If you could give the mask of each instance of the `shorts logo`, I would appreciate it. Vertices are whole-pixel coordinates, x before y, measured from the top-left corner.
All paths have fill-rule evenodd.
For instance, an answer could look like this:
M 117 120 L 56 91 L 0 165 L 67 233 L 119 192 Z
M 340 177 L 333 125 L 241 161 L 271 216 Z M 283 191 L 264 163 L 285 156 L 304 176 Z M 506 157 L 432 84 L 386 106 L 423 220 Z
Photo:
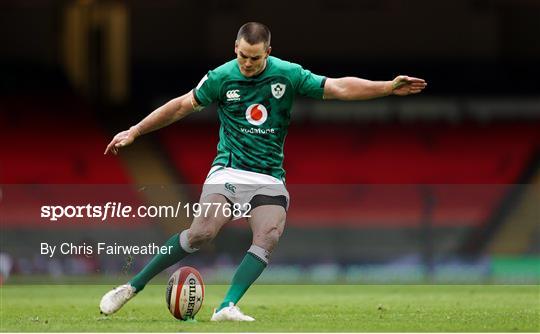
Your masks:
M 284 94 L 286 89 L 286 85 L 281 83 L 275 83 L 277 84 L 272 84 L 271 87 L 272 94 L 276 99 L 280 99 Z
M 240 96 L 238 88 L 233 90 L 228 90 L 226 93 L 227 100 L 228 102 L 233 101 L 238 101 L 240 100 Z
M 235 194 L 236 190 L 236 186 L 235 186 L 232 184 L 227 182 L 224 186 L 226 190 L 230 191 L 231 193 Z
M 263 124 L 267 119 L 268 117 L 268 113 L 266 108 L 261 104 L 252 104 L 247 108 L 246 113 L 246 118 L 249 123 L 253 125 L 259 126 Z

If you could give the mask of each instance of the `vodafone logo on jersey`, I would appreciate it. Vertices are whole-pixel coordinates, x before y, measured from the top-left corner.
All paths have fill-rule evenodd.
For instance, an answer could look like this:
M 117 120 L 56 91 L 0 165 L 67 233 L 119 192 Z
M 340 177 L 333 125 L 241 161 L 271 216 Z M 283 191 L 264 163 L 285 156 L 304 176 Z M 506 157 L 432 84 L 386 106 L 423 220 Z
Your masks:
M 261 104 L 252 104 L 247 108 L 246 113 L 246 118 L 249 123 L 253 125 L 259 126 L 263 124 L 267 120 L 268 116 L 268 113 L 266 108 Z

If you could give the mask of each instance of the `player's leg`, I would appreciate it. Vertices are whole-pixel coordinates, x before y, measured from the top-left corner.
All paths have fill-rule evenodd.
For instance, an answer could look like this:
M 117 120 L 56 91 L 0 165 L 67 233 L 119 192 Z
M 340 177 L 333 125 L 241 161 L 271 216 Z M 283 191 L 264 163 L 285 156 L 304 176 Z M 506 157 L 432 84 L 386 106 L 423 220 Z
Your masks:
M 286 218 L 286 201 L 285 196 L 272 196 L 257 195 L 259 199 L 270 200 L 271 204 L 258 206 L 251 211 L 249 221 L 253 234 L 253 239 L 252 244 L 241 263 L 237 269 L 233 278 L 229 289 L 221 305 L 214 313 L 212 320 L 216 321 L 225 320 L 230 320 L 251 321 L 255 319 L 241 314 L 235 306 L 248 289 L 266 268 L 271 253 L 277 244 L 283 232 Z M 232 312 L 236 314 L 236 320 L 234 315 L 229 319 L 227 313 Z M 282 204 L 276 204 L 276 198 Z M 225 313 L 221 318 L 220 313 Z
M 232 219 L 230 216 L 225 216 L 223 210 L 220 209 L 223 204 L 227 203 L 227 199 L 223 195 L 217 194 L 210 194 L 201 199 L 201 204 L 208 203 L 220 203 L 220 206 L 213 205 L 209 207 L 208 214 L 195 217 L 189 229 L 187 229 L 178 234 L 173 235 L 165 244 L 164 246 L 170 247 L 170 253 L 158 254 L 137 274 L 126 284 L 118 287 L 112 290 L 103 296 L 100 306 L 101 312 L 105 314 L 112 314 L 122 307 L 126 302 L 143 289 L 150 280 L 165 269 L 178 262 L 188 255 L 198 250 L 200 246 L 212 240 L 217 234 L 223 225 Z
M 221 206 L 227 202 L 226 198 L 222 195 L 218 194 L 210 194 L 200 201 L 204 209 L 204 204 L 219 203 L 220 206 L 211 205 L 206 216 L 202 215 L 194 218 L 190 228 L 172 236 L 164 245 L 169 246 L 171 250 L 170 254 L 157 254 L 129 283 L 135 288 L 137 292 L 141 291 L 148 282 L 155 276 L 170 266 L 176 263 L 188 255 L 198 250 L 199 247 L 206 243 L 211 241 L 217 234 L 221 228 L 226 222 L 230 221 L 230 217 L 224 216 Z
M 252 244 L 238 268 L 232 280 L 230 288 L 220 307 L 228 306 L 230 302 L 237 304 L 240 299 L 251 285 L 260 275 L 266 267 L 271 253 L 277 244 L 284 228 L 286 216 L 285 210 L 282 206 L 272 205 L 264 205 L 253 209 L 249 220 L 253 234 Z

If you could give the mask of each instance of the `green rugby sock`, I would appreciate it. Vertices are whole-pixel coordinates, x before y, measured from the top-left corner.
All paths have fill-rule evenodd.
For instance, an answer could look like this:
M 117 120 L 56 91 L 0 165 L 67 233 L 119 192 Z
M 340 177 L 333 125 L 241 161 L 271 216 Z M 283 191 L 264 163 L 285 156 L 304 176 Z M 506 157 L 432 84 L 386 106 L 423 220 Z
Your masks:
M 268 259 L 268 252 L 260 247 L 252 245 L 237 269 L 231 283 L 231 285 L 223 301 L 217 311 L 221 310 L 223 308 L 228 306 L 231 302 L 236 305 L 241 298 L 249 288 L 266 268 Z
M 189 252 L 182 247 L 180 242 L 181 236 L 179 234 L 175 234 L 163 245 L 170 248 L 170 253 L 158 254 L 152 258 L 152 260 L 136 275 L 128 283 L 135 288 L 136 292 L 140 292 L 151 279 L 164 270 L 182 259 L 197 249 L 188 248 Z M 182 236 L 187 240 L 187 229 L 181 233 L 186 235 Z

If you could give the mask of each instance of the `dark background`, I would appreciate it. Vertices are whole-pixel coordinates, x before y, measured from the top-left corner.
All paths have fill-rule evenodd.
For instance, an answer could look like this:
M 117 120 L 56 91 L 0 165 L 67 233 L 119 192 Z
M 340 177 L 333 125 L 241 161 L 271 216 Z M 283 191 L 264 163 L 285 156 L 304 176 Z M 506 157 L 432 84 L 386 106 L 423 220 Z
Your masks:
M 67 80 L 63 32 L 72 28 L 65 21 L 66 7 L 75 6 L 87 11 L 110 11 L 109 7 L 117 7 L 127 15 L 126 43 L 127 53 L 124 61 L 128 70 L 129 99 L 143 99 L 164 94 L 178 94 L 191 89 L 206 71 L 233 57 L 233 43 L 239 26 L 248 21 L 262 21 L 272 29 L 274 55 L 301 64 L 317 73 L 333 77 L 351 75 L 386 81 L 401 72 L 426 78 L 431 84 L 426 94 L 449 95 L 517 95 L 537 94 L 538 61 L 540 57 L 540 44 L 537 40 L 540 29 L 540 5 L 537 1 L 511 0 L 405 1 L 394 0 L 372 1 L 321 0 L 309 2 L 273 1 L 269 2 L 221 1 L 43 1 L 4 1 L 1 5 L 1 48 L 2 90 L 4 94 L 30 90 L 41 92 L 64 86 Z M 107 60 L 103 54 L 107 32 L 102 18 L 93 18 L 88 31 L 90 81 L 105 81 L 107 74 L 103 69 Z M 104 86 L 106 82 L 91 82 L 90 86 Z

